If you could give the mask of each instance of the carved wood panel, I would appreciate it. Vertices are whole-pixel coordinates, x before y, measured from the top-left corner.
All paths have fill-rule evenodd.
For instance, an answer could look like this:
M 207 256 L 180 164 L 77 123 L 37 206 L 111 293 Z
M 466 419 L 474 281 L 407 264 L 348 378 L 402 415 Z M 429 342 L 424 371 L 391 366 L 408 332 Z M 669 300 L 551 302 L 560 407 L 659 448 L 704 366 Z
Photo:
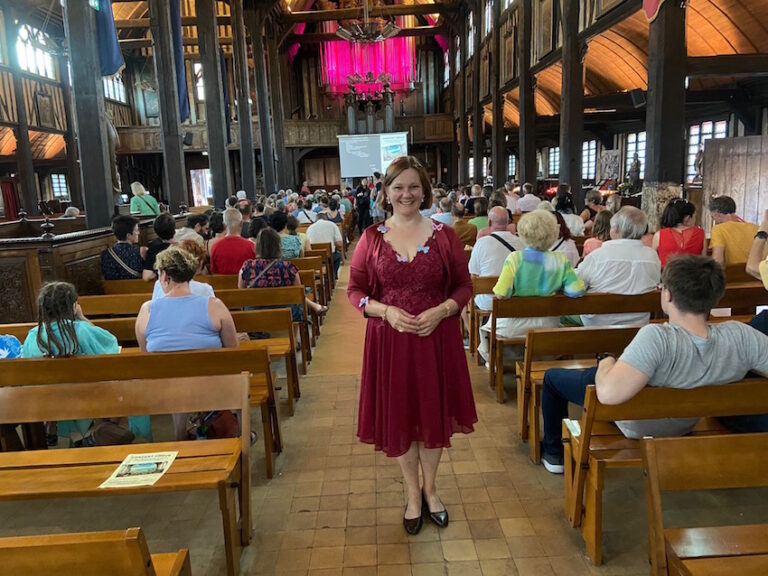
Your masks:
M 13 77 L 10 71 L 6 70 L 0 70 L 0 122 L 15 123 L 18 121 L 15 95 L 13 84 Z
M 24 76 L 22 80 L 23 90 L 28 122 L 31 127 L 56 130 L 63 132 L 67 130 L 66 118 L 61 88 L 55 83 L 34 79 Z
M 27 257 L 21 256 L 0 256 L 0 323 L 11 323 L 26 322 L 34 320 L 35 312 L 35 288 L 30 283 Z

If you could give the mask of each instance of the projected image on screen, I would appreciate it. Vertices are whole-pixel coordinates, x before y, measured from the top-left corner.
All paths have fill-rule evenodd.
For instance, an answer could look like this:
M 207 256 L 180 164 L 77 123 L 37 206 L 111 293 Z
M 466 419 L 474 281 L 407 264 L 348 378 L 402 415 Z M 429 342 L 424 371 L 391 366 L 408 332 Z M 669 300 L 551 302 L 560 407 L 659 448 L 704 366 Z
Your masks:
M 369 177 L 376 171 L 384 173 L 389 165 L 397 158 L 408 154 L 407 141 L 407 133 L 397 133 L 338 136 L 341 174 L 341 178 L 362 177 Z

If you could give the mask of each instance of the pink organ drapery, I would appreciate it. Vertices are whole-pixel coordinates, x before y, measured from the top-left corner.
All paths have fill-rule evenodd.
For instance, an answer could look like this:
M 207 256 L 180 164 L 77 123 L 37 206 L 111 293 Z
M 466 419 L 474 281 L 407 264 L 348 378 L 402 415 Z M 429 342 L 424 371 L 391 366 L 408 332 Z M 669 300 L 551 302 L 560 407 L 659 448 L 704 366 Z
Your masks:
M 382 72 L 390 75 L 390 86 L 393 91 L 407 91 L 416 78 L 415 61 L 415 39 L 411 37 L 396 37 L 379 42 L 363 43 L 343 41 L 332 41 L 324 42 L 321 49 L 321 59 L 323 79 L 327 92 L 340 94 L 348 92 L 348 76 L 356 74 L 364 77 L 370 72 L 376 79 Z M 355 88 L 358 93 L 365 93 L 382 90 L 383 83 L 356 83 Z M 323 32 L 334 33 L 338 27 L 338 22 L 323 22 Z M 398 17 L 395 22 L 401 27 L 407 26 L 406 19 L 411 17 Z

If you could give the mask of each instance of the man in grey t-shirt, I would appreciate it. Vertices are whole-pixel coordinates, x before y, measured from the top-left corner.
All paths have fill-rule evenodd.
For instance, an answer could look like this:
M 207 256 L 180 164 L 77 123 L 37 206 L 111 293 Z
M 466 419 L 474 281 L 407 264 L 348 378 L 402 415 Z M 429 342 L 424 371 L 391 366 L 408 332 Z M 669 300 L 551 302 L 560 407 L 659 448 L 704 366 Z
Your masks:
M 563 473 L 563 450 L 561 440 L 561 422 L 567 415 L 568 401 L 583 405 L 586 386 L 595 383 L 598 399 L 605 404 L 614 405 L 628 401 L 647 385 L 685 389 L 706 385 L 724 384 L 742 379 L 750 370 L 768 375 L 768 337 L 747 325 L 732 321 L 710 325 L 708 321 L 710 312 L 722 296 L 725 289 L 724 271 L 713 259 L 702 256 L 683 255 L 670 259 L 662 274 L 663 289 L 661 295 L 662 308 L 669 318 L 669 323 L 647 325 L 640 329 L 619 359 L 608 357 L 599 362 L 598 367 L 582 371 L 578 370 L 550 369 L 546 372 L 542 395 L 542 405 L 545 435 L 542 460 L 546 469 L 554 473 Z M 628 438 L 678 436 L 688 434 L 698 422 L 696 418 L 631 421 L 616 422 L 618 426 Z M 762 431 L 768 417 L 751 418 L 751 423 Z M 737 428 L 747 431 L 739 419 L 730 419 Z

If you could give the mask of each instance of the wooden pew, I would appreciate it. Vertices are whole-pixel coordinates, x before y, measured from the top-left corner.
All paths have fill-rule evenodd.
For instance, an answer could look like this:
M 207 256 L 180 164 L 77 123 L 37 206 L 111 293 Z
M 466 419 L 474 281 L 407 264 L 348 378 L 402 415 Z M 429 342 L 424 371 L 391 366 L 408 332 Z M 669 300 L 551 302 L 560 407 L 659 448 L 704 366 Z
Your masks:
M 107 380 L 118 374 L 127 379 L 169 377 L 217 376 L 235 372 L 246 372 L 250 374 L 250 404 L 261 408 L 266 460 L 266 474 L 269 479 L 273 475 L 275 454 L 282 452 L 283 444 L 280 423 L 268 353 L 265 349 L 251 346 L 242 346 L 237 349 L 220 349 L 162 353 L 141 353 L 136 351 L 114 355 L 99 355 L 68 358 L 17 359 L 4 362 L 0 378 L 0 388 L 10 386 L 67 383 L 74 377 L 81 383 Z M 208 378 L 212 383 L 218 380 Z
M 232 315 L 237 332 L 268 332 L 271 336 L 267 339 L 246 341 L 240 344 L 241 349 L 266 349 L 271 359 L 282 357 L 285 359 L 288 390 L 289 409 L 290 415 L 294 415 L 294 402 L 301 396 L 297 362 L 295 338 L 290 311 L 286 309 L 234 311 Z M 137 347 L 135 331 L 135 315 L 117 318 L 98 318 L 91 320 L 93 324 L 102 328 L 114 335 L 122 346 Z M 0 325 L 0 333 L 13 335 L 23 342 L 30 329 L 38 325 L 35 323 Z
M 649 312 L 653 315 L 661 316 L 662 312 L 659 291 L 653 291 L 645 294 L 635 295 L 623 295 L 599 293 L 587 294 L 579 298 L 570 298 L 561 293 L 550 296 L 523 297 L 515 296 L 506 300 L 494 299 L 489 357 L 491 386 L 496 388 L 498 402 L 504 403 L 503 376 L 503 350 L 506 345 L 525 345 L 525 337 L 499 338 L 496 334 L 496 323 L 499 318 L 512 318 L 551 317 L 586 314 L 631 313 Z M 768 293 L 760 282 L 727 284 L 725 293 L 715 308 L 746 308 L 753 309 L 758 306 L 768 305 Z
M 491 311 L 478 308 L 475 303 L 474 296 L 493 294 L 493 288 L 498 280 L 498 276 L 480 277 L 472 276 L 473 295 L 468 304 L 469 328 L 469 346 L 471 354 L 476 358 L 476 362 L 478 366 L 482 365 L 482 361 L 480 356 L 477 352 L 477 347 L 479 344 L 479 332 L 480 328 L 490 315 Z
M 120 417 L 138 414 L 161 414 L 218 410 L 241 410 L 241 437 L 202 441 L 165 442 L 87 448 L 0 453 L 0 500 L 29 500 L 66 497 L 107 496 L 214 489 L 218 492 L 223 523 L 227 573 L 231 576 L 239 575 L 242 546 L 249 545 L 252 531 L 250 491 L 250 451 L 249 384 L 247 374 L 219 375 L 214 382 L 205 376 L 112 380 L 83 382 L 75 370 L 60 368 L 74 381 L 26 385 L 20 382 L 0 387 L 0 424 L 90 418 Z M 147 453 L 177 450 L 178 455 L 166 474 L 151 486 L 110 489 L 99 488 L 128 454 Z M 99 357 L 13 360 L 7 364 L 68 364 L 72 369 L 79 360 Z
M 287 286 L 289 287 L 269 288 L 226 289 L 216 291 L 216 296 L 231 310 L 241 309 L 247 307 L 268 307 L 289 306 L 296 303 L 302 307 L 305 321 L 293 323 L 300 329 L 300 342 L 302 350 L 301 374 L 306 374 L 307 362 L 311 360 L 311 350 L 308 327 L 308 314 L 305 299 L 303 286 Z M 149 299 L 146 294 L 122 294 L 115 295 L 81 296 L 78 301 L 85 315 L 90 318 L 109 316 L 137 316 L 142 304 Z
M 649 532 L 649 545 L 652 568 L 651 574 L 655 576 L 698 576 L 720 574 L 749 575 L 768 574 L 768 524 L 665 529 L 663 521 L 662 492 L 763 487 L 768 486 L 768 460 L 764 457 L 768 442 L 768 434 L 744 434 L 723 436 L 646 439 L 642 440 L 642 450 Z
M 316 243 L 311 245 L 311 249 L 305 250 L 305 256 L 317 256 L 324 257 L 325 271 L 328 288 L 329 302 L 332 296 L 332 292 L 335 287 L 336 283 L 333 264 L 333 254 L 330 243 Z
M 586 551 L 595 566 L 602 563 L 602 493 L 607 469 L 639 468 L 642 464 L 640 441 L 626 438 L 612 422 L 620 420 L 641 420 L 665 418 L 702 418 L 692 434 L 726 434 L 730 432 L 714 418 L 721 416 L 750 415 L 768 413 L 768 379 L 751 379 L 727 384 L 686 389 L 647 387 L 629 401 L 615 406 L 604 405 L 598 401 L 594 385 L 587 387 L 583 414 L 580 420 L 563 419 L 563 432 L 565 479 L 565 508 L 571 525 L 580 529 L 586 545 Z
M 23 574 L 27 576 L 46 576 L 58 574 L 89 576 L 99 574 L 109 574 L 113 576 L 191 576 L 189 554 L 187 549 L 182 549 L 174 553 L 150 554 L 143 531 L 139 528 L 130 528 L 126 530 L 0 538 L 0 565 L 5 574 Z

